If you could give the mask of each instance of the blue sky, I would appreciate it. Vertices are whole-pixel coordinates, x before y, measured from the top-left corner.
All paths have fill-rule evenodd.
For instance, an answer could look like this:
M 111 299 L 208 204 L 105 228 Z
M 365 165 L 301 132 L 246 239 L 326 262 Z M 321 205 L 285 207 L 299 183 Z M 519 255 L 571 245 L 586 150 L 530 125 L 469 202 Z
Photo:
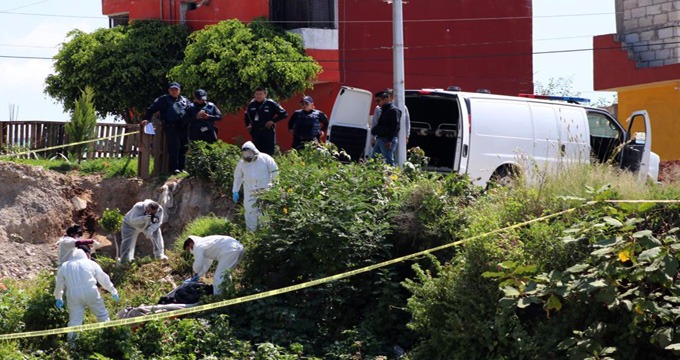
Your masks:
M 59 44 L 65 41 L 67 32 L 75 28 L 88 32 L 100 27 L 108 27 L 108 19 L 101 14 L 101 0 L 14 0 L 0 2 L 0 120 L 7 120 L 10 116 L 10 105 L 14 104 L 17 120 L 69 120 L 69 114 L 63 112 L 62 106 L 43 93 L 45 77 L 52 72 L 52 61 L 43 59 L 12 58 L 17 57 L 50 58 L 57 53 Z M 551 78 L 573 78 L 573 90 L 593 99 L 611 96 L 607 93 L 592 93 L 592 51 L 572 51 L 592 48 L 592 35 L 615 33 L 614 0 L 575 0 L 567 1 L 545 0 L 533 0 L 534 22 L 534 80 L 545 83 Z M 540 54 L 540 52 L 565 51 L 551 54 Z M 156 94 L 150 94 L 150 100 Z

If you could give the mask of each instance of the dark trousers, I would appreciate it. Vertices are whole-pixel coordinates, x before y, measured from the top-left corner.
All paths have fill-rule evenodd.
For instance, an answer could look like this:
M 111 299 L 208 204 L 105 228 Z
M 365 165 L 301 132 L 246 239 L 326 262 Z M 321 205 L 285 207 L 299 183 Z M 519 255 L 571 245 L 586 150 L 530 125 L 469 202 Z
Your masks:
M 304 144 L 308 142 L 319 141 L 318 138 L 310 137 L 303 138 L 297 137 L 293 137 L 292 148 L 299 150 L 301 150 L 304 148 Z
M 205 131 L 201 131 L 200 129 L 195 129 L 193 128 L 189 130 L 189 140 L 192 141 L 202 140 L 208 143 L 213 143 L 217 141 L 217 138 L 214 130 L 210 128 L 209 129 Z
M 188 131 L 186 127 L 182 126 L 166 125 L 164 127 L 166 142 L 166 146 L 168 154 L 168 171 L 172 172 L 176 170 L 184 170 L 185 165 L 188 140 Z
M 251 132 L 252 141 L 255 146 L 259 151 L 267 154 L 271 156 L 274 156 L 275 144 L 276 144 L 275 131 L 274 129 L 265 129 L 257 130 L 253 129 Z

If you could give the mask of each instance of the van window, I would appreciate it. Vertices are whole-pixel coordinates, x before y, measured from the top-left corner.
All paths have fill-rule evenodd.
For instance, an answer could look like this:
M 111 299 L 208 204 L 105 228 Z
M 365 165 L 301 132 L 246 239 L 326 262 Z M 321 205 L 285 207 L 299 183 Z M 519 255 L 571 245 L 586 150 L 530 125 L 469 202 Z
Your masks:
M 614 159 L 618 153 L 617 148 L 622 143 L 623 135 L 623 130 L 617 124 L 613 118 L 602 113 L 592 111 L 588 113 L 588 119 L 590 134 L 591 156 L 595 161 L 603 163 Z
M 619 131 L 604 114 L 594 113 L 589 113 L 588 118 L 591 136 L 603 137 L 608 138 L 619 138 Z

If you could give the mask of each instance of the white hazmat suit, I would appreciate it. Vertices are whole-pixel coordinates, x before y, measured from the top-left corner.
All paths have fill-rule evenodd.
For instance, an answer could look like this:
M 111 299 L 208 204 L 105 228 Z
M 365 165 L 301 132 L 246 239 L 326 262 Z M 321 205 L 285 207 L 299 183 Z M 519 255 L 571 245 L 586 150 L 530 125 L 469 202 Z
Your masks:
M 194 256 L 193 271 L 198 277 L 203 276 L 210 268 L 213 261 L 217 260 L 218 264 L 213 277 L 213 293 L 218 295 L 221 291 L 220 286 L 224 279 L 226 271 L 232 269 L 239 263 L 243 256 L 244 252 L 244 247 L 240 242 L 230 236 L 218 235 L 212 235 L 207 237 L 189 236 L 194 243 L 193 248 L 191 252 Z
M 58 248 L 57 253 L 57 261 L 58 265 L 61 265 L 72 258 L 72 254 L 77 247 L 81 245 L 89 245 L 95 242 L 91 239 L 81 239 L 66 235 L 60 238 L 59 238 L 56 244 Z
M 109 277 L 96 262 L 90 260 L 82 250 L 79 249 L 73 252 L 72 259 L 66 262 L 59 267 L 55 280 L 56 282 L 54 293 L 55 299 L 62 300 L 65 291 L 67 300 L 67 306 L 69 313 L 69 318 L 68 327 L 80 325 L 84 322 L 84 312 L 86 307 L 90 309 L 96 317 L 98 322 L 109 321 L 109 315 L 97 287 L 97 282 L 113 295 L 117 295 L 117 291 Z M 68 334 L 71 339 L 73 334 Z
M 77 240 L 70 236 L 62 236 L 57 242 L 58 252 L 57 257 L 57 261 L 58 265 L 62 265 L 65 262 L 71 259 L 71 254 L 76 247 Z
M 156 259 L 167 259 L 164 253 L 164 241 L 160 227 L 164 218 L 164 212 L 160 204 L 155 215 L 156 222 L 152 222 L 152 216 L 146 213 L 148 205 L 154 201 L 147 199 L 137 203 L 128 211 L 123 220 L 121 228 L 121 236 L 122 234 L 120 262 L 129 262 L 134 259 L 135 247 L 138 236 L 142 233 L 153 243 L 153 254 Z
M 234 174 L 233 192 L 238 192 L 243 184 L 244 194 L 244 203 L 246 227 L 250 231 L 256 231 L 258 224 L 258 219 L 261 214 L 258 207 L 255 204 L 257 199 L 256 192 L 271 187 L 274 179 L 278 171 L 278 166 L 272 157 L 267 154 L 260 152 L 250 140 L 242 146 L 242 150 L 251 150 L 255 155 L 252 161 L 248 161 L 240 159 L 235 169 Z

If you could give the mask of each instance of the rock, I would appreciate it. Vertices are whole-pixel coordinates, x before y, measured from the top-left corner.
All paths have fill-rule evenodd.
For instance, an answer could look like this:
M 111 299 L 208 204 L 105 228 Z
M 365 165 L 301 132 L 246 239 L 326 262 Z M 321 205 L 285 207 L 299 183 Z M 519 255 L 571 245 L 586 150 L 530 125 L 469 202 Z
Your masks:
M 81 211 L 86 209 L 87 207 L 87 202 L 80 198 L 76 196 L 74 196 L 71 200 L 72 203 L 77 211 Z
M 24 241 L 23 237 L 17 234 L 13 233 L 12 232 L 9 236 L 10 241 L 11 241 L 19 243 L 23 243 Z

